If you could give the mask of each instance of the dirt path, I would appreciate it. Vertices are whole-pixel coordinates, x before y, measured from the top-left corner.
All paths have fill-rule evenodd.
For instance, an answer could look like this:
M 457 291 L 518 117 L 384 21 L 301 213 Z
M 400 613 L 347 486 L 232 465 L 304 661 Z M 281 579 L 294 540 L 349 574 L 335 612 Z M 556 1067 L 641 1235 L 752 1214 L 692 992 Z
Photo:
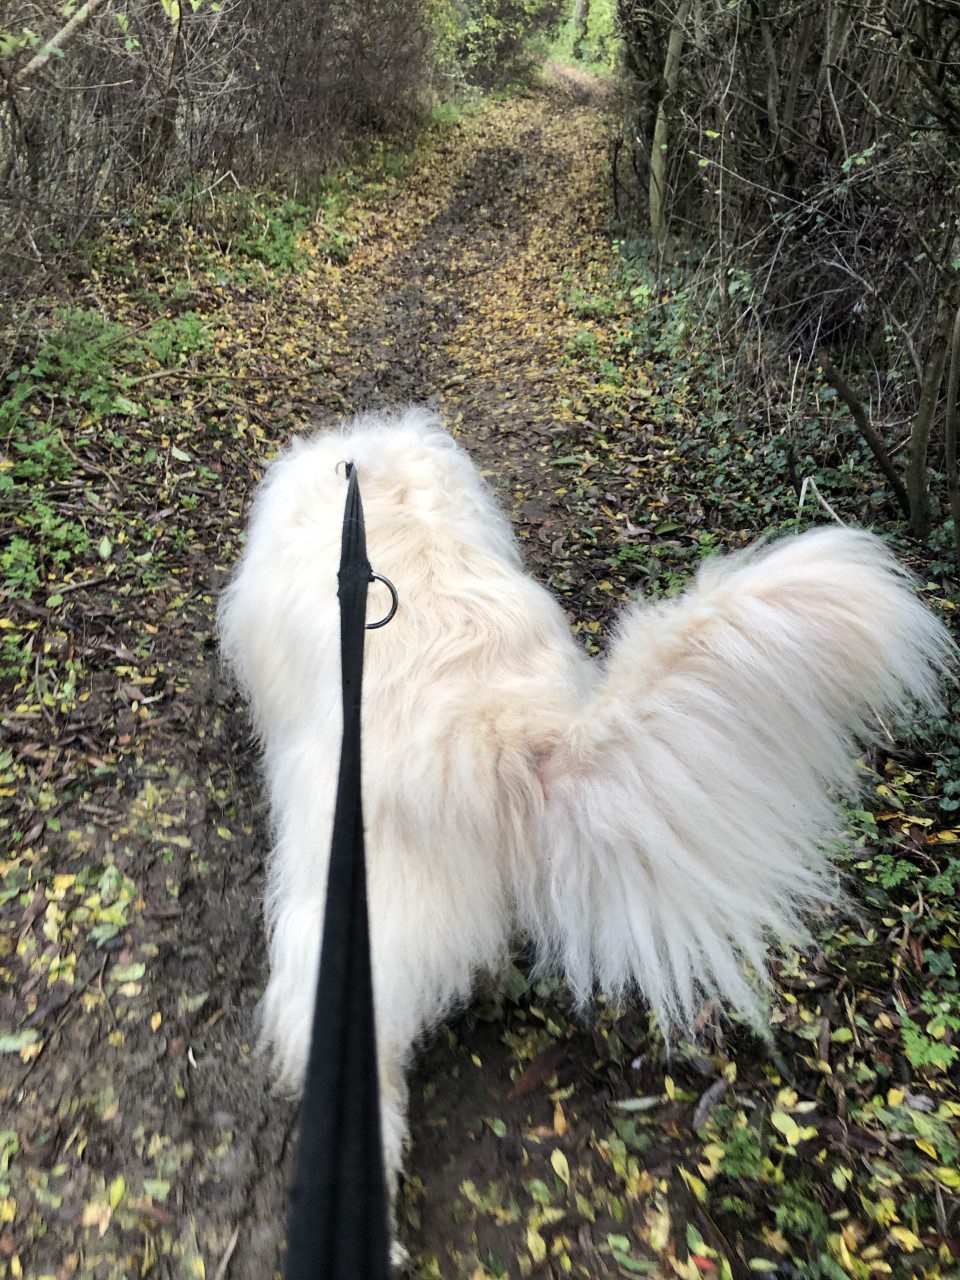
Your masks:
M 242 460 L 283 440 L 291 415 L 324 421 L 342 412 L 413 400 L 439 406 L 505 493 L 537 562 L 553 563 L 568 514 L 556 468 L 557 435 L 574 417 L 564 352 L 576 326 L 564 297 L 606 261 L 602 109 L 591 86 L 575 83 L 494 107 L 468 124 L 403 183 L 362 212 L 360 244 L 342 270 L 319 268 L 308 299 L 317 318 L 312 331 L 276 332 L 271 306 L 249 296 L 251 352 L 287 356 L 290 379 L 286 403 L 250 395 L 248 436 L 191 440 L 213 478 L 185 535 L 178 593 L 162 587 L 122 601 L 93 585 L 72 597 L 78 612 L 22 624 L 86 657 L 89 692 L 65 725 L 41 698 L 14 706 L 4 723 L 27 764 L 26 800 L 39 801 L 43 819 L 26 836 L 3 954 L 10 980 L 2 1025 L 19 1027 L 3 1077 L 4 1123 L 0 1273 L 15 1276 L 204 1276 L 221 1280 L 260 1280 L 278 1273 L 294 1121 L 292 1105 L 274 1098 L 251 1050 L 255 1006 L 265 978 L 260 903 L 265 842 L 253 750 L 238 706 L 218 677 L 212 634 L 215 594 L 236 544 L 251 473 Z M 570 1027 L 547 991 L 522 995 L 505 1004 L 481 1004 L 425 1049 L 413 1089 L 414 1141 L 402 1214 L 419 1275 L 608 1274 L 595 1248 L 630 1210 L 641 1174 L 605 1118 L 610 1063 L 641 1047 L 642 1029 L 623 1025 L 613 1054 L 604 1028 L 589 1034 Z M 126 479 L 96 478 L 100 501 L 122 506 Z M 83 440 L 86 473 L 98 476 L 96 443 Z M 649 1191 L 657 1174 L 655 1159 L 641 1177 Z M 565 1101 L 584 1090 L 586 1107 Z
M 239 702 L 219 674 L 212 628 L 217 596 L 238 552 L 249 497 L 267 455 L 294 434 L 361 409 L 412 401 L 437 405 L 500 491 L 534 572 L 559 595 L 586 650 L 596 652 L 609 619 L 630 592 L 676 589 L 708 550 L 794 523 L 793 457 L 774 424 L 741 430 L 718 394 L 713 347 L 701 351 L 680 295 L 659 306 L 661 285 L 638 254 L 610 275 L 604 105 L 592 82 L 559 73 L 532 97 L 489 104 L 405 157 L 377 154 L 310 205 L 214 192 L 199 231 L 176 203 L 144 211 L 93 250 L 89 270 L 38 302 L 39 336 L 22 354 L 20 417 L 0 405 L 5 452 L 0 453 L 0 725 L 0 1280 L 269 1279 L 278 1275 L 296 1117 L 291 1103 L 274 1098 L 251 1045 L 266 966 L 260 908 L 266 839 L 254 751 Z M 852 840 L 844 868 L 863 896 L 863 919 L 823 912 L 809 953 L 775 960 L 771 1045 L 707 1017 L 699 1040 L 665 1049 L 642 1008 L 596 1008 L 583 1026 L 571 1019 L 561 989 L 528 986 L 522 966 L 423 1047 L 412 1083 L 412 1139 L 400 1218 L 419 1280 L 488 1280 L 665 1274 L 693 1280 L 953 1275 L 960 1149 L 955 1000 L 957 798 L 937 804 L 942 762 L 910 743 L 876 755 L 863 811 L 848 811 Z M 873 519 L 873 486 L 824 454 L 814 426 L 804 461 L 847 519 Z

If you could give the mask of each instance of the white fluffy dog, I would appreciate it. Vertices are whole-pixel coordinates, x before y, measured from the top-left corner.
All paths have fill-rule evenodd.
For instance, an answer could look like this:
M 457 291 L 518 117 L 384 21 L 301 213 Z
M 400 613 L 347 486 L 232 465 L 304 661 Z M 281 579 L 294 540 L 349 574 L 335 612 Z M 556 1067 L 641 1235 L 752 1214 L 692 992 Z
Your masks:
M 708 562 L 682 598 L 627 607 L 605 661 L 592 662 L 572 638 L 559 603 L 525 573 L 510 526 L 467 455 L 431 414 L 413 410 L 395 418 L 368 416 L 347 429 L 297 441 L 273 463 L 256 499 L 246 550 L 220 609 L 222 648 L 249 699 L 264 748 L 275 835 L 267 900 L 271 969 L 262 1009 L 263 1034 L 283 1086 L 299 1087 L 308 1051 L 341 733 L 337 576 L 345 489 L 340 459 L 356 462 L 365 507 L 370 564 L 397 584 L 401 604 L 395 620 L 367 638 L 363 711 L 363 778 L 375 998 L 387 1170 L 394 1188 L 405 1130 L 405 1068 L 416 1040 L 471 994 L 479 973 L 500 971 L 520 935 L 533 940 L 543 963 L 564 973 L 578 1003 L 598 987 L 614 995 L 638 988 L 667 1023 L 688 1024 L 708 996 L 755 1017 L 769 937 L 802 938 L 804 914 L 831 889 L 822 846 L 840 831 L 831 791 L 855 785 L 854 745 L 869 734 L 875 713 L 898 713 L 918 700 L 931 703 L 951 642 L 879 540 L 836 526 Z M 387 593 L 373 586 L 368 616 L 377 617 Z

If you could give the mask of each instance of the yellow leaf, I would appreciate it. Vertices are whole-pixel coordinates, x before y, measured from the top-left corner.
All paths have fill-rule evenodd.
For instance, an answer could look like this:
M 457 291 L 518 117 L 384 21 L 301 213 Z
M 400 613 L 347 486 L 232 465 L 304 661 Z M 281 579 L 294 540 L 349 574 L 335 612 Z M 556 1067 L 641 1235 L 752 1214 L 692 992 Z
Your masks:
M 899 1216 L 894 1201 L 888 1197 L 882 1197 L 875 1206 L 874 1215 L 881 1226 L 886 1226 L 897 1221 Z
M 567 1122 L 560 1102 L 558 1101 L 555 1106 L 554 1115 L 554 1131 L 557 1135 L 562 1137 L 569 1127 Z
M 551 1164 L 556 1174 L 564 1183 L 568 1188 L 570 1184 L 570 1174 L 568 1161 L 564 1153 L 557 1148 L 551 1155 Z
M 705 1203 L 707 1198 L 707 1191 L 705 1183 L 700 1178 L 683 1168 L 680 1168 L 680 1174 L 683 1180 L 701 1203 Z
M 916 1234 L 907 1228 L 899 1226 L 890 1228 L 890 1233 L 904 1249 L 910 1252 L 918 1250 L 922 1247 L 922 1242 Z
M 105 1234 L 111 1218 L 111 1210 L 109 1205 L 102 1202 L 94 1202 L 86 1205 L 82 1213 L 82 1226 L 87 1227 L 97 1227 L 101 1238 Z
M 546 1258 L 547 1252 L 546 1244 L 542 1237 L 533 1226 L 527 1228 L 526 1237 L 527 1247 L 532 1257 L 535 1262 L 541 1262 Z
M 771 1114 L 771 1124 L 782 1134 L 789 1145 L 794 1146 L 801 1140 L 802 1136 L 800 1128 L 790 1115 L 781 1111 L 776 1111 Z
M 652 1249 L 658 1253 L 666 1249 L 670 1239 L 671 1222 L 669 1212 L 665 1205 L 659 1204 L 657 1210 L 647 1214 L 647 1224 L 649 1228 L 649 1243 Z
M 44 1048 L 45 1041 L 38 1041 L 20 1049 L 19 1056 L 23 1062 L 28 1063 L 37 1058 Z
M 853 1272 L 853 1259 L 851 1255 L 847 1244 L 842 1235 L 832 1235 L 828 1237 L 828 1244 L 839 1259 L 848 1274 Z

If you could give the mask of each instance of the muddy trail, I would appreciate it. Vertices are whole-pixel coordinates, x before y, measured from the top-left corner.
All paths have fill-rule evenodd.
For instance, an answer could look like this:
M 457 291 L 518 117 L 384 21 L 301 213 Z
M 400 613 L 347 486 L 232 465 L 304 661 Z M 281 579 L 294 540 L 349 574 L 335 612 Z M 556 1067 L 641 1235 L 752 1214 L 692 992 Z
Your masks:
M 18 795 L 33 811 L 12 824 L 23 842 L 5 901 L 3 1026 L 15 1028 L 3 1074 L 5 1215 L 0 1217 L 0 1267 L 10 1276 L 204 1276 L 216 1280 L 258 1280 L 278 1274 L 296 1124 L 293 1104 L 273 1096 L 254 1050 L 255 1007 L 266 977 L 260 900 L 267 840 L 253 745 L 239 704 L 217 669 L 214 610 L 263 456 L 299 429 L 364 409 L 417 401 L 439 407 L 498 487 L 518 521 L 535 572 L 554 577 L 570 516 L 557 464 L 557 430 L 573 418 L 564 354 L 576 326 L 565 296 L 571 284 L 603 270 L 608 256 L 603 101 L 595 86 L 559 82 L 530 99 L 498 104 L 462 126 L 360 211 L 349 261 L 334 268 L 318 253 L 316 269 L 277 293 L 196 282 L 189 303 L 220 325 L 215 345 L 236 369 L 238 344 L 247 343 L 232 394 L 171 388 L 143 426 L 166 447 L 166 482 L 147 494 L 137 456 L 81 426 L 72 447 L 79 466 L 60 494 L 66 508 L 80 486 L 120 523 L 138 505 L 154 540 L 178 533 L 166 578 L 82 573 L 44 608 L 22 601 L 12 623 L 36 636 L 36 676 L 7 703 L 4 726 L 22 764 Z M 648 1150 L 642 1168 L 615 1132 L 606 1107 L 612 1093 L 644 1092 L 645 1015 L 572 1025 L 558 992 L 528 990 L 518 969 L 507 993 L 492 993 L 424 1046 L 412 1085 L 412 1134 L 400 1220 L 414 1275 L 617 1275 L 607 1241 L 645 1223 L 637 1191 L 652 1191 L 672 1165 L 668 1146 Z M 79 694 L 66 701 L 41 652 L 81 668 Z M 573 597 L 598 578 L 587 558 L 558 585 Z M 200 498 L 184 511 L 171 495 L 185 474 Z M 166 280 L 148 246 L 141 244 L 143 277 Z M 194 425 L 183 435 L 171 425 L 178 412 Z

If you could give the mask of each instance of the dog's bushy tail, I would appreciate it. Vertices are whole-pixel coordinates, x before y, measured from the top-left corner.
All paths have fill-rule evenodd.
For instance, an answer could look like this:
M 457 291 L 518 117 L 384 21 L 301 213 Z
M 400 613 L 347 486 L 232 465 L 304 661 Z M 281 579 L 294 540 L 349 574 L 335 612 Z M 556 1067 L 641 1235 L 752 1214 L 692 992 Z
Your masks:
M 689 1025 L 704 998 L 716 997 L 751 1017 L 760 1011 L 755 979 L 764 979 L 768 937 L 804 938 L 804 919 L 828 889 L 828 865 L 821 850 L 840 830 L 833 792 L 856 786 L 853 748 L 873 734 L 877 717 L 937 703 L 938 677 L 953 648 L 944 628 L 917 598 L 909 577 L 875 537 L 844 529 L 826 529 L 706 564 L 685 596 L 652 606 L 635 605 L 625 613 L 599 693 L 542 768 L 545 798 L 542 843 L 546 869 L 537 912 L 541 942 L 563 966 L 577 996 L 585 1000 L 595 983 L 617 994 L 636 982 L 665 1021 Z

